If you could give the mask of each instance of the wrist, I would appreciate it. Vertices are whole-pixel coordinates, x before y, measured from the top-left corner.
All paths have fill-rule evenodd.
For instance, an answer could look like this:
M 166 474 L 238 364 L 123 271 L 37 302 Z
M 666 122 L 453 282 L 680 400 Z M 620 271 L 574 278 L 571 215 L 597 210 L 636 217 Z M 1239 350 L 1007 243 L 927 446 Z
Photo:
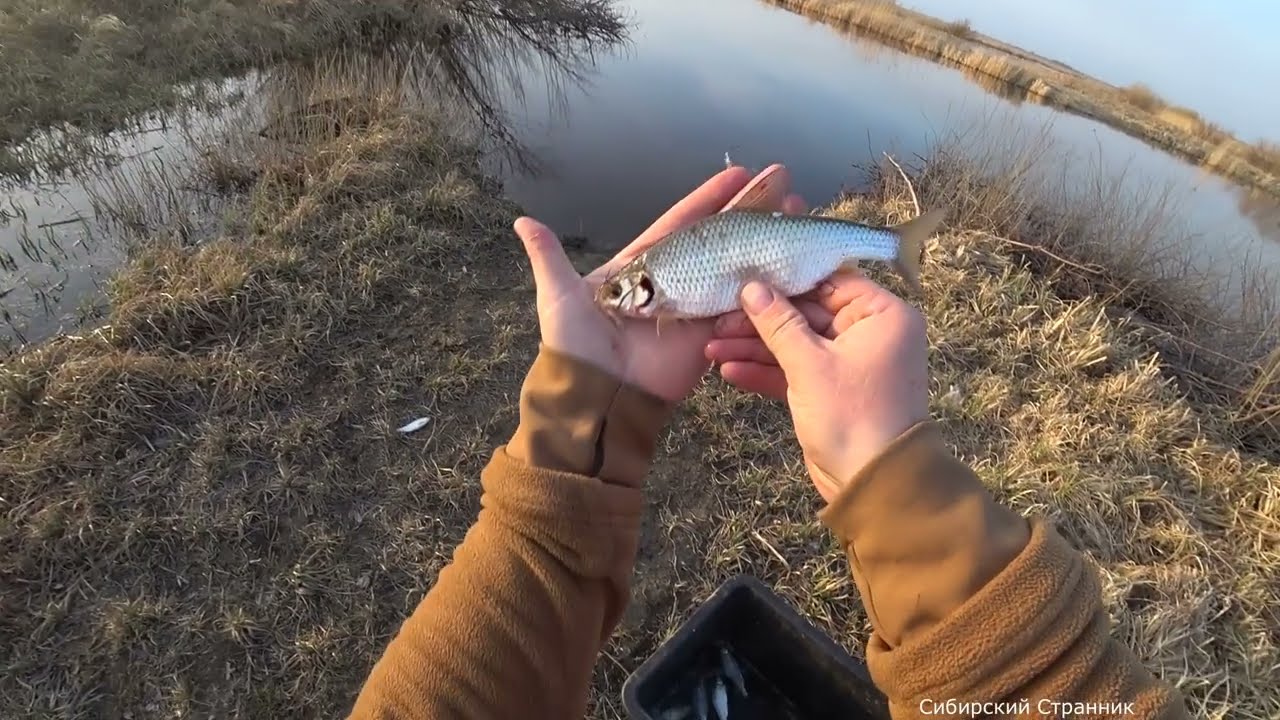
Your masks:
M 817 463 L 816 468 L 821 471 L 822 477 L 814 476 L 815 483 L 819 483 L 819 491 L 827 498 L 822 486 L 839 491 L 850 484 L 870 465 L 890 448 L 900 438 L 914 427 L 928 420 L 928 413 L 915 414 L 877 414 L 873 423 L 850 426 L 840 433 L 835 444 L 836 452 L 827 454 L 830 459 L 828 463 Z
M 519 425 L 507 447 L 507 454 L 519 462 L 543 469 L 596 477 L 608 483 L 638 487 L 641 483 L 654 454 L 657 437 L 670 417 L 671 409 L 663 400 L 582 359 L 542 345 L 521 389 Z

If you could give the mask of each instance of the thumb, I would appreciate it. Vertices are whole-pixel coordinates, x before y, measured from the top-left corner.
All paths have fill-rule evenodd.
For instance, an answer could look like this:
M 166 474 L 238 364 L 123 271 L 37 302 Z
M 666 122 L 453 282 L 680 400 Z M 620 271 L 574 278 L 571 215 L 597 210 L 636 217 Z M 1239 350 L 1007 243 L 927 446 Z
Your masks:
M 785 374 L 795 369 L 802 364 L 812 362 L 816 354 L 823 350 L 823 338 L 814 333 L 803 314 L 784 296 L 763 283 L 752 281 L 745 286 L 741 294 L 743 309 L 760 337 L 781 366 Z
M 540 297 L 555 298 L 568 291 L 582 279 L 569 260 L 554 232 L 540 222 L 528 217 L 520 217 L 514 224 L 515 231 L 521 240 L 530 261 L 537 291 Z

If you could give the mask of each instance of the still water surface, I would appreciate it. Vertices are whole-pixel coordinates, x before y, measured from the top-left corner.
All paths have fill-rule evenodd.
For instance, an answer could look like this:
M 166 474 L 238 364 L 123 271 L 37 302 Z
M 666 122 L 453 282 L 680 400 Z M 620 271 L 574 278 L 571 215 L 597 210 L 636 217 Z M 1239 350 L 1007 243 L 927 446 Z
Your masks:
M 861 179 L 857 167 L 875 163 L 885 150 L 909 159 L 955 131 L 985 136 L 985 143 L 999 149 L 1004 138 L 1013 152 L 1019 142 L 1047 135 L 1056 151 L 1057 171 L 1078 172 L 1082 188 L 1098 173 L 1125 176 L 1124 185 L 1136 194 L 1167 190 L 1189 234 L 1201 238 L 1195 249 L 1203 267 L 1231 270 L 1247 257 L 1251 263 L 1280 264 L 1280 212 L 1273 201 L 1255 197 L 1231 184 L 1108 127 L 1040 105 L 1013 102 L 988 92 L 961 73 L 849 35 L 772 6 L 741 0 L 631 0 L 626 4 L 635 23 L 629 49 L 600 60 L 589 86 L 571 89 L 558 106 L 541 105 L 534 96 L 516 117 L 519 137 L 539 153 L 549 169 L 545 177 L 508 177 L 509 193 L 529 211 L 561 232 L 586 235 L 593 243 L 610 247 L 623 243 L 703 178 L 723 167 L 724 153 L 750 168 L 783 161 L 792 170 L 799 193 L 819 204 Z
M 981 140 L 986 149 L 1015 151 L 1029 139 L 1047 139 L 1054 149 L 1048 171 L 1076 178 L 1083 189 L 1099 173 L 1124 176 L 1125 193 L 1167 192 L 1176 205 L 1180 236 L 1200 268 L 1230 275 L 1241 267 L 1280 268 L 1280 210 L 1272 199 L 1258 197 L 1098 123 L 991 93 L 956 70 L 943 68 L 752 0 L 631 0 L 621 4 L 632 24 L 629 44 L 607 50 L 571 48 L 556 57 L 521 45 L 518 37 L 475 38 L 450 56 L 419 52 L 377 61 L 346 63 L 345 72 L 372 82 L 377 77 L 410 84 L 413 103 L 463 106 L 497 151 L 492 170 L 503 177 L 509 196 L 564 235 L 584 236 L 598 250 L 618 248 L 691 188 L 723 167 L 725 154 L 751 168 L 782 161 L 792 169 L 797 190 L 815 205 L 860 182 L 861 170 L 888 152 L 909 160 L 957 130 Z M 317 71 L 292 70 L 234 81 L 232 88 L 251 100 L 183 127 L 166 127 L 121 139 L 127 160 L 109 175 L 7 187 L 0 208 L 0 273 L 0 351 L 74 328 L 101 308 L 102 285 L 126 255 L 118 226 L 95 216 L 94 198 L 107 184 L 149 187 L 134 193 L 152 216 L 170 206 L 199 207 L 207 221 L 183 229 L 197 241 L 213 234 L 219 208 L 192 186 L 187 171 L 203 142 L 230 125 L 260 127 L 263 106 L 279 100 L 277 87 L 297 87 L 299 73 L 315 84 Z M 147 177 L 172 190 L 157 194 Z

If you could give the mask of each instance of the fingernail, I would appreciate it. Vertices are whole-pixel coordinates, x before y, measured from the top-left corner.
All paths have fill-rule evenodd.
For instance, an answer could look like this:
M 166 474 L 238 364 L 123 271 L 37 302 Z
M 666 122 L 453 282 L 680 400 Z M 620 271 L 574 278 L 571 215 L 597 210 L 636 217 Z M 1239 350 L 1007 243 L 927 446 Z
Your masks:
M 773 299 L 773 293 L 768 287 L 761 283 L 757 282 L 750 282 L 744 288 L 741 294 L 743 305 L 746 310 L 757 313 L 767 308 Z

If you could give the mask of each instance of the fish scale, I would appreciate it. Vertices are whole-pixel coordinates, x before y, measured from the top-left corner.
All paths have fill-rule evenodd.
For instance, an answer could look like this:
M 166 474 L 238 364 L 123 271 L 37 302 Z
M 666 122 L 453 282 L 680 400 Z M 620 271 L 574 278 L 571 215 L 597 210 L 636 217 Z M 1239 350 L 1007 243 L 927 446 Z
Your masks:
M 749 211 L 721 212 L 671 237 L 645 254 L 641 261 L 668 315 L 703 317 L 716 315 L 738 308 L 741 286 L 750 280 L 763 280 L 787 295 L 799 295 L 812 289 L 842 266 L 855 260 L 892 261 L 898 257 L 899 235 L 889 228 L 877 228 L 834 218 Z

